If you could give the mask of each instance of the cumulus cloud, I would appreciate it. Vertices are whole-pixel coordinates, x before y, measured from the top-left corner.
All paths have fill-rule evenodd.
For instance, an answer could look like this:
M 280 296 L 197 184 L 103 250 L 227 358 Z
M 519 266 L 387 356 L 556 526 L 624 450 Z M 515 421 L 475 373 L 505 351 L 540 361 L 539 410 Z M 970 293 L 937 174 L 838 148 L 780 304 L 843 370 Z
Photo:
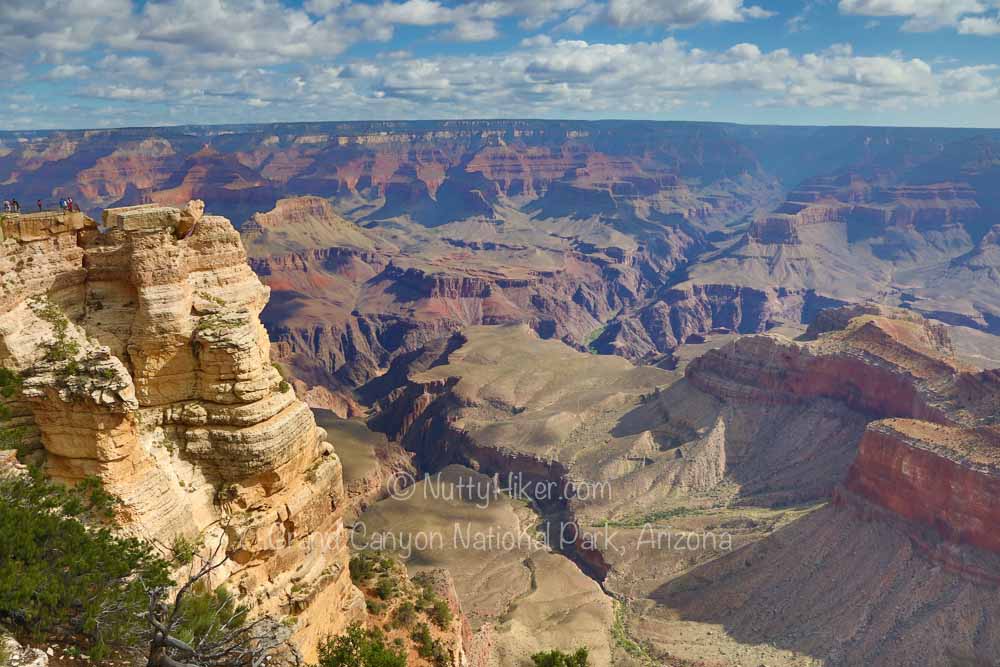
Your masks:
M 988 11 L 990 7 L 999 4 L 994 0 L 840 0 L 839 7 L 841 13 L 877 17 L 884 16 L 907 18 L 903 25 L 904 30 L 919 32 L 936 30 L 948 26 L 959 27 L 961 32 L 972 32 L 976 34 L 991 34 L 987 32 L 975 33 L 975 26 L 985 26 L 990 20 L 974 17 Z M 972 29 L 961 30 L 961 26 L 971 20 Z
M 89 94 L 97 98 L 113 100 L 138 101 L 150 102 L 151 101 L 162 101 L 168 98 L 165 90 L 154 88 L 133 87 L 118 85 L 108 85 L 106 86 L 93 86 L 88 89 Z
M 84 78 L 90 74 L 90 67 L 86 65 L 78 65 L 65 63 L 55 66 L 48 74 L 48 78 L 53 79 L 65 79 Z
M 216 67 L 274 64 L 299 59 L 338 55 L 351 43 L 353 37 L 334 16 L 313 17 L 306 11 L 263 0 L 173 0 L 169 2 L 148 2 L 134 22 L 134 29 L 109 41 L 117 48 L 156 52 L 166 58 Z
M 762 47 L 749 35 L 749 25 L 770 15 L 768 0 L 701 0 L 304 0 L 37 0 L 0 0 L 0 62 L 15 94 L 27 90 L 17 83 L 29 76 L 60 81 L 61 90 L 75 92 L 82 106 L 70 113 L 74 100 L 60 104 L 62 117 L 93 126 L 112 117 L 114 123 L 227 122 L 237 120 L 486 116 L 657 116 L 670 109 L 698 110 L 724 104 L 761 107 L 879 110 L 927 109 L 963 101 L 1000 105 L 997 71 L 992 64 L 926 61 L 894 52 L 857 54 L 848 44 L 816 49 L 809 53 Z M 1000 34 L 1000 22 L 985 0 L 839 0 L 840 11 L 872 17 L 899 16 L 915 26 L 952 25 L 965 34 Z M 744 22 L 746 37 L 725 48 L 703 49 L 682 40 L 685 26 Z M 368 44 L 371 57 L 354 57 L 349 47 L 364 41 L 391 39 L 402 26 L 429 39 L 407 44 Z M 812 0 L 796 17 L 782 17 L 790 30 L 805 27 L 824 0 Z M 503 37 L 521 38 L 478 48 L 435 48 L 434 41 L 485 42 Z M 598 25 L 612 26 L 618 42 L 587 39 Z M 8 109 L 0 125 L 12 127 L 15 109 Z M 646 41 L 630 42 L 629 31 Z M 44 112 L 33 106 L 31 117 Z
M 609 0 L 608 15 L 612 22 L 621 26 L 656 25 L 664 25 L 672 27 L 687 27 L 704 22 L 740 22 L 748 19 L 769 17 L 774 14 L 758 6 L 744 6 L 742 0 Z
M 365 36 L 370 39 L 385 41 L 392 38 L 394 26 L 399 25 L 423 27 L 445 25 L 454 26 L 446 35 L 459 41 L 482 41 L 496 38 L 499 34 L 494 20 L 512 14 L 516 8 L 505 3 L 493 1 L 480 1 L 466 2 L 456 6 L 448 6 L 437 0 L 405 0 L 401 2 L 391 2 L 386 0 L 378 4 L 354 4 L 348 7 L 344 15 L 349 20 L 360 22 Z
M 534 113 L 578 113 L 580 108 L 599 113 L 630 112 L 651 114 L 677 106 L 703 104 L 717 95 L 736 94 L 753 105 L 791 108 L 900 109 L 940 105 L 961 100 L 999 100 L 997 79 L 991 67 L 937 69 L 923 60 L 892 54 L 881 56 L 859 56 L 846 44 L 797 57 L 785 49 L 766 51 L 751 43 L 742 43 L 720 51 L 692 49 L 672 37 L 655 43 L 605 44 L 574 40 L 533 39 L 523 42 L 520 50 L 499 56 L 415 58 L 348 68 L 334 75 L 354 99 L 378 100 L 380 105 L 402 115 L 437 113 L 478 115 L 508 108 L 518 115 Z M 307 76 L 306 89 L 311 90 L 317 81 Z
M 962 19 L 958 25 L 958 31 L 963 34 L 986 36 L 995 36 L 1000 35 L 1000 16 L 995 16 L 991 17 L 967 17 Z
M 114 25 L 129 17 L 132 11 L 131 0 L 4 0 L 0 5 L 0 38 L 5 46 L 16 45 L 31 48 L 41 45 L 45 50 L 60 51 L 80 51 L 88 49 L 109 25 Z

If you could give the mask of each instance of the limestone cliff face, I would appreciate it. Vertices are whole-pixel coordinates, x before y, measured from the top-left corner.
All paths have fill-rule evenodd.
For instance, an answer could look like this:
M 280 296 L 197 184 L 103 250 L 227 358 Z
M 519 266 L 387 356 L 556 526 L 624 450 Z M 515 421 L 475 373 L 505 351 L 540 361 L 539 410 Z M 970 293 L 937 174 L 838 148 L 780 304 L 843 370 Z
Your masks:
M 776 322 L 808 320 L 817 309 L 842 303 L 819 295 L 812 289 L 787 289 L 780 287 L 757 288 L 730 284 L 705 284 L 686 282 L 662 290 L 655 300 L 632 312 L 617 317 L 609 324 L 594 344 L 601 352 L 617 354 L 633 361 L 644 361 L 674 350 L 694 336 L 699 336 L 715 331 L 746 333 L 763 332 Z
M 362 385 L 379 376 L 398 357 L 413 353 L 430 341 L 474 325 L 526 322 L 544 337 L 555 337 L 580 347 L 616 311 L 637 300 L 653 276 L 662 276 L 674 269 L 690 238 L 677 236 L 675 246 L 632 246 L 560 240 L 557 249 L 538 250 L 500 238 L 485 241 L 454 238 L 402 242 L 347 222 L 335 214 L 327 201 L 310 196 L 281 200 L 272 212 L 257 215 L 240 230 L 254 269 L 280 298 L 261 315 L 275 341 L 275 356 L 295 369 L 295 375 L 312 386 L 349 387 Z
M 964 546 L 1000 554 L 996 530 L 1000 492 L 1000 426 L 996 423 L 1000 398 L 1000 380 L 996 373 L 968 367 L 955 359 L 944 327 L 930 323 L 909 312 L 874 306 L 860 306 L 824 311 L 806 335 L 813 340 L 801 342 L 768 335 L 745 337 L 691 362 L 686 377 L 699 388 L 725 400 L 763 404 L 790 403 L 820 398 L 842 402 L 872 418 L 859 444 L 859 453 L 837 497 L 838 503 L 862 508 L 862 515 L 873 516 L 870 506 L 904 526 L 918 545 L 944 566 L 972 576 L 996 580 L 995 572 L 979 571 Z
M 995 529 L 1000 518 L 1000 451 L 975 433 L 961 428 L 904 419 L 889 419 L 870 425 L 861 441 L 859 455 L 848 480 L 848 489 L 869 499 L 912 522 L 934 527 L 944 540 L 957 544 L 968 544 L 1000 554 L 1000 537 Z M 991 578 L 1000 582 L 994 571 Z
M 0 270 L 0 362 L 24 376 L 23 397 L 14 410 L 42 448 L 35 453 L 52 477 L 70 482 L 94 474 L 123 502 L 121 519 L 129 530 L 169 546 L 177 536 L 227 541 L 228 562 L 220 577 L 258 611 L 296 620 L 295 637 L 308 658 L 320 637 L 339 630 L 364 611 L 347 571 L 348 550 L 342 520 L 344 493 L 341 463 L 308 409 L 270 363 L 268 336 L 258 317 L 270 294 L 249 268 L 239 235 L 225 218 L 202 215 L 203 206 L 193 203 L 183 210 L 152 205 L 106 210 L 102 227 L 82 214 L 42 213 L 4 218 Z

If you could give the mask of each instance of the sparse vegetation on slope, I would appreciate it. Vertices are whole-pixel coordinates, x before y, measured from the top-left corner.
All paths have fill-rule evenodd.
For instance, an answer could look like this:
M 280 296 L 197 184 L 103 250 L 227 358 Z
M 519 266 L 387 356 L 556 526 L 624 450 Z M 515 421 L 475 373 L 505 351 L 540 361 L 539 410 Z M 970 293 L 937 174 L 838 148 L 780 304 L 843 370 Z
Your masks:
M 571 654 L 556 650 L 536 653 L 531 657 L 535 667 L 589 667 L 589 651 L 585 648 L 580 648 Z
M 41 637 L 59 633 L 84 637 L 93 658 L 99 658 L 116 647 L 134 647 L 148 628 L 142 616 L 148 605 L 147 587 L 169 584 L 168 567 L 145 542 L 116 535 L 105 522 L 113 512 L 109 498 L 96 482 L 88 481 L 70 490 L 45 480 L 39 471 L 33 471 L 28 475 L 15 475 L 0 479 L 0 562 L 0 619 L 24 637 Z
M 407 574 L 404 566 L 391 557 L 371 550 L 355 553 L 350 562 L 350 570 L 353 582 L 365 593 L 370 620 L 380 631 L 400 648 L 413 651 L 419 659 L 417 664 L 432 667 L 447 667 L 453 663 L 451 649 L 454 614 L 448 602 L 435 591 L 433 577 L 429 574 L 420 574 L 411 579 Z
M 406 667 L 407 663 L 405 655 L 399 646 L 390 646 L 381 630 L 373 628 L 365 629 L 359 624 L 352 624 L 345 634 L 329 639 L 319 646 L 319 667 Z

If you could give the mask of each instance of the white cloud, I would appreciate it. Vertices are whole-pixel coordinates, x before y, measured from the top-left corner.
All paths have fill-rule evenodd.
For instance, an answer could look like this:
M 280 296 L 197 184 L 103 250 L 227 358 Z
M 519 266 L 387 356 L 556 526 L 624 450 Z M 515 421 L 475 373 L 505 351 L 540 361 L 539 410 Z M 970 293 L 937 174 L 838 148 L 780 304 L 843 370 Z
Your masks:
M 997 4 L 996 0 L 839 0 L 840 13 L 876 17 L 903 17 L 907 19 L 902 26 L 904 30 L 916 32 L 931 31 L 946 27 L 959 27 L 960 31 L 975 34 L 991 34 L 982 32 L 975 32 L 976 27 L 989 23 L 988 19 L 969 18 L 987 12 L 989 7 Z M 961 25 L 970 25 L 974 27 L 962 30 Z
M 319 15 L 327 14 L 344 6 L 346 0 L 306 0 L 303 6 L 308 12 Z
M 52 51 L 84 51 L 101 38 L 102 32 L 120 21 L 128 19 L 132 11 L 131 0 L 3 0 L 0 4 L 0 39 L 6 47 L 22 45 L 31 47 L 40 46 Z
M 670 108 L 708 104 L 722 95 L 737 95 L 745 104 L 789 108 L 897 109 L 934 107 L 961 100 L 1000 100 L 995 73 L 990 67 L 937 69 L 921 59 L 907 59 L 901 55 L 859 56 L 847 45 L 836 45 L 824 51 L 797 56 L 783 49 L 766 52 L 753 44 L 743 42 L 720 52 L 693 49 L 670 37 L 659 42 L 624 44 L 594 44 L 584 41 L 537 38 L 523 42 L 521 50 L 502 55 L 403 59 L 388 63 L 369 63 L 334 74 L 338 90 L 363 104 L 376 104 L 390 115 L 495 115 L 496 110 L 512 110 L 511 115 L 551 114 L 578 115 L 582 108 L 591 113 L 621 113 L 654 114 Z M 319 90 L 317 77 L 306 77 L 307 96 Z M 331 78 L 324 75 L 322 88 L 331 89 Z
M 495 24 L 491 21 L 470 20 L 458 22 L 450 33 L 448 33 L 450 37 L 458 41 L 468 42 L 485 41 L 491 40 L 500 36 Z
M 51 79 L 65 79 L 84 78 L 88 76 L 91 70 L 89 66 L 85 65 L 76 65 L 67 63 L 59 65 L 50 70 L 47 76 Z
M 674 27 L 687 27 L 706 22 L 740 22 L 747 19 L 766 18 L 774 14 L 758 6 L 745 7 L 742 0 L 609 0 L 607 12 L 612 23 L 622 26 L 660 25 Z
M 164 90 L 155 88 L 132 87 L 119 85 L 109 85 L 107 86 L 91 86 L 87 92 L 93 97 L 112 100 L 127 101 L 139 101 L 143 102 L 160 101 L 167 99 L 168 95 Z
M 497 116 L 657 116 L 668 110 L 742 105 L 789 108 L 880 109 L 923 109 L 961 101 L 1000 105 L 994 66 L 962 67 L 970 62 L 927 62 L 897 53 L 858 55 L 846 44 L 804 54 L 781 49 L 765 50 L 751 40 L 722 49 L 702 50 L 677 38 L 653 39 L 648 36 L 693 25 L 745 22 L 768 15 L 773 0 L 353 0 L 307 0 L 300 6 L 290 0 L 89 0 L 0 0 L 0 61 L 12 96 L 30 89 L 18 80 L 59 79 L 65 92 L 105 100 L 109 111 L 98 113 L 92 101 L 71 111 L 73 99 L 61 105 L 60 117 L 93 126 L 103 119 L 131 123 L 289 119 Z M 988 5 L 1000 0 L 839 0 L 840 11 L 873 17 L 900 16 L 911 26 L 952 25 L 966 34 L 1000 34 L 1000 22 Z M 372 57 L 345 59 L 344 50 L 363 39 L 389 39 L 399 26 L 411 26 L 423 36 L 408 50 L 395 43 L 377 47 Z M 515 47 L 435 51 L 432 40 L 481 41 L 498 39 L 502 30 L 521 40 Z M 651 41 L 605 43 L 579 38 L 596 23 L 639 32 Z M 787 24 L 790 30 L 813 22 L 812 6 L 829 0 L 810 0 Z M 29 106 L 33 118 L 47 112 Z
M 995 36 L 1000 35 L 1000 16 L 995 16 L 991 17 L 967 17 L 962 19 L 958 25 L 958 31 L 963 34 L 986 36 Z
M 354 4 L 347 8 L 344 17 L 362 24 L 362 31 L 369 39 L 387 41 L 393 37 L 393 26 L 400 25 L 423 27 L 445 25 L 454 25 L 453 30 L 447 35 L 461 41 L 479 41 L 493 38 L 499 34 L 492 20 L 503 14 L 498 3 L 470 2 L 454 8 L 446 6 L 437 0 L 405 0 L 401 2 L 391 2 L 386 0 L 378 4 Z
M 152 51 L 174 61 L 200 64 L 216 68 L 282 63 L 300 59 L 338 55 L 350 44 L 352 38 L 335 17 L 314 18 L 305 11 L 262 0 L 173 0 L 169 2 L 148 2 L 138 20 L 134 33 L 117 38 L 111 43 L 119 48 Z
M 452 22 L 453 10 L 434 0 L 406 0 L 400 3 L 390 2 L 383 2 L 377 5 L 355 4 L 350 7 L 347 15 L 351 18 L 364 21 L 375 21 L 383 23 L 422 26 L 437 25 Z

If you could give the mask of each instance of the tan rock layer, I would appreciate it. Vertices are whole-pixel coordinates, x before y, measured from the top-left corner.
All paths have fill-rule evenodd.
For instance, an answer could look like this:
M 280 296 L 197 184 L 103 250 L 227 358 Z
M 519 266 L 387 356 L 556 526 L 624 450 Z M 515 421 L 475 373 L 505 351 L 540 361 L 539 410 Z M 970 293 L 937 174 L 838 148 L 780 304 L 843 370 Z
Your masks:
M 203 215 L 204 204 L 194 201 L 183 210 L 153 205 L 107 210 L 102 228 L 82 214 L 47 213 L 5 217 L 0 262 L 0 362 L 24 376 L 22 421 L 29 419 L 40 434 L 46 468 L 53 477 L 71 482 L 95 474 L 123 501 L 121 518 L 129 530 L 169 546 L 178 535 L 205 540 L 228 539 L 228 560 L 222 577 L 261 613 L 292 617 L 303 653 L 311 659 L 318 639 L 364 614 L 363 604 L 347 573 L 348 550 L 342 518 L 346 506 L 341 464 L 312 415 L 270 363 L 268 336 L 258 317 L 270 294 L 249 267 L 239 235 L 225 218 Z

